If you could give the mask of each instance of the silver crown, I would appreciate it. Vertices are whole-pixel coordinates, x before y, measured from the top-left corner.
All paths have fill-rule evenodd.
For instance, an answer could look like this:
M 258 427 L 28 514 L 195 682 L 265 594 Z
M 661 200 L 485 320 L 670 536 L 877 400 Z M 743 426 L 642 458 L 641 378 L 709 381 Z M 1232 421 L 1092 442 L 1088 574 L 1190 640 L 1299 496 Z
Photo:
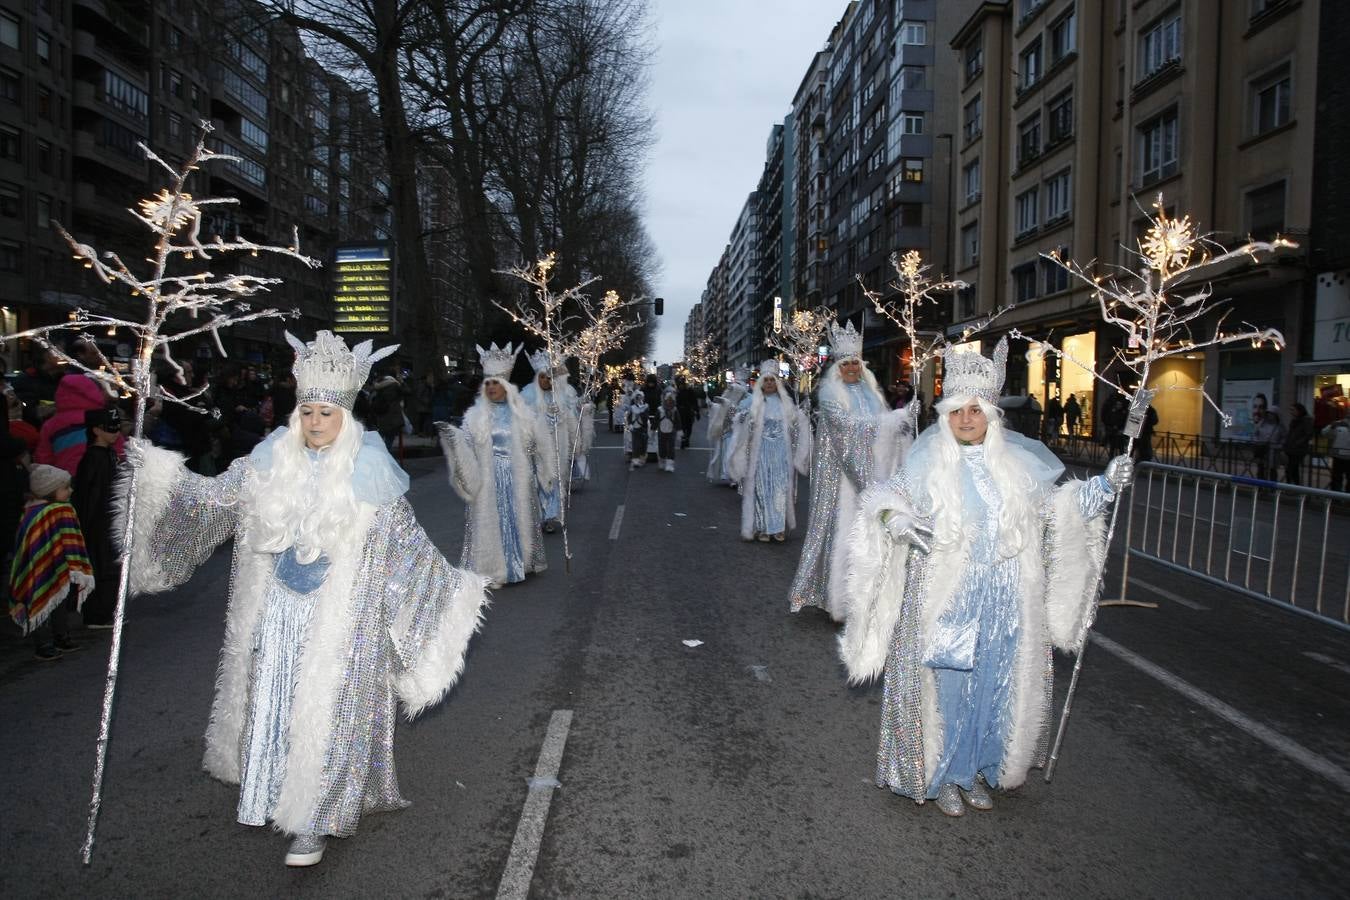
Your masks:
M 494 342 L 489 348 L 485 349 L 480 346 L 475 345 L 483 371 L 484 377 L 501 378 L 508 377 L 514 365 L 515 359 L 521 348 L 516 347 L 509 343 L 503 348 L 499 348 Z
M 297 354 L 293 369 L 297 384 L 296 397 L 297 403 L 325 403 L 351 410 L 375 363 L 399 350 L 399 345 L 390 345 L 372 353 L 373 341 L 365 340 L 349 350 L 342 338 L 325 329 L 317 333 L 314 341 L 308 345 L 287 331 L 284 337 Z
M 547 350 L 542 349 L 526 357 L 536 374 L 551 373 L 554 368 Z
M 976 397 L 997 406 L 1005 379 L 1008 348 L 1006 335 L 996 345 L 992 358 L 987 358 L 978 352 L 960 351 L 950 346 L 943 351 L 944 371 L 942 390 L 944 397 Z
M 832 356 L 834 361 L 850 358 L 861 358 L 863 342 L 862 334 L 855 329 L 850 320 L 843 328 L 836 323 L 831 323 L 829 327 Z
M 768 358 L 761 362 L 758 370 L 761 377 L 768 375 L 778 379 L 780 372 L 780 366 L 778 358 Z

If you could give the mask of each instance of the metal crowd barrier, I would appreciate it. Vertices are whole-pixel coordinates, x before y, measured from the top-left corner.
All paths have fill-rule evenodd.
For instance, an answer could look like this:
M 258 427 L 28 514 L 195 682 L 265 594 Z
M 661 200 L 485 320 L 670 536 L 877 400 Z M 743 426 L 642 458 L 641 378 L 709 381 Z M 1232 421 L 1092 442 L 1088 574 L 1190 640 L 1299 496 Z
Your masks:
M 1251 597 L 1350 630 L 1350 494 L 1155 463 L 1139 464 L 1128 508 L 1121 596 L 1126 596 L 1131 556 L 1146 559 Z

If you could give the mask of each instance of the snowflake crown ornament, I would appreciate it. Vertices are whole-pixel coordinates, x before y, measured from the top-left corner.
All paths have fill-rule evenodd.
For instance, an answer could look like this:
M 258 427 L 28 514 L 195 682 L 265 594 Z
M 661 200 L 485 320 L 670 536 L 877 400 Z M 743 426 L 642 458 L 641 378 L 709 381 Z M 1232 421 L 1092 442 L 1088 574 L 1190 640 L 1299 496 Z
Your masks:
M 768 358 L 761 362 L 758 369 L 761 378 L 768 376 L 777 379 L 780 374 L 780 367 L 778 358 Z
M 1001 395 L 1006 373 L 1006 363 L 1008 351 L 1007 338 L 1003 337 L 996 346 L 991 359 L 977 352 L 963 351 L 950 347 L 943 351 L 944 368 L 943 387 L 943 396 L 949 398 L 979 398 L 996 407 Z
M 861 358 L 863 339 L 862 334 L 855 329 L 850 320 L 843 328 L 836 323 L 829 324 L 830 342 L 834 362 L 852 358 Z
M 514 365 L 515 359 L 521 348 L 509 343 L 504 347 L 500 348 L 494 343 L 487 349 L 475 345 L 478 354 L 485 378 L 507 379 Z
M 373 352 L 372 340 L 365 340 L 349 350 L 342 338 L 325 329 L 317 332 L 314 342 L 307 344 L 287 331 L 284 336 L 297 354 L 293 369 L 296 380 L 296 403 L 325 403 L 351 410 L 375 363 L 391 355 L 399 349 L 399 344 L 390 345 Z

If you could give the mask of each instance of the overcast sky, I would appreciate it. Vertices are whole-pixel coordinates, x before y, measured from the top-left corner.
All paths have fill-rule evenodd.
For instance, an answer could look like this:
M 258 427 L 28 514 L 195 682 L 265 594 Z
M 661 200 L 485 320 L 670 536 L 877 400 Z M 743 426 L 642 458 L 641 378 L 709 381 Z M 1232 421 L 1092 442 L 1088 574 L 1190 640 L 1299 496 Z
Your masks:
M 646 224 L 663 264 L 655 289 L 666 301 L 655 350 L 656 361 L 669 362 L 682 357 L 684 323 L 720 257 L 746 197 L 758 184 L 771 127 L 789 113 L 792 98 L 815 52 L 821 48 L 847 5 L 843 0 L 651 0 L 657 55 L 653 66 L 650 103 L 656 118 L 658 138 L 646 176 Z

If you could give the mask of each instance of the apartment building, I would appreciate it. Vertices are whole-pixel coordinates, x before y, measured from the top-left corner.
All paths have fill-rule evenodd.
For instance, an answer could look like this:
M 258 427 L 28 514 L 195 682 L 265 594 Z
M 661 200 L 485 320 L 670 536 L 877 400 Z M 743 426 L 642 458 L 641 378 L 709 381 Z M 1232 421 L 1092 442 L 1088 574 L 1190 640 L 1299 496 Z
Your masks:
M 203 221 L 203 233 L 289 246 L 295 228 L 303 250 L 330 264 L 333 247 L 343 240 L 387 240 L 389 225 L 376 120 L 368 99 L 309 59 L 295 31 L 267 18 L 248 2 L 202 5 L 193 0 L 0 0 L 0 135 L 0 299 L 4 300 L 6 332 L 62 320 L 76 307 L 105 312 L 134 312 L 127 298 L 96 283 L 75 265 L 50 224 L 56 219 L 82 241 L 136 261 L 146 254 L 147 237 L 125 210 L 166 183 L 165 172 L 148 163 L 138 144 L 143 142 L 174 166 L 195 146 L 203 120 L 212 124 L 209 148 L 239 160 L 209 165 L 188 183 L 194 195 L 235 198 L 237 205 L 218 207 Z M 261 257 L 213 260 L 212 269 L 284 278 L 267 298 L 269 306 L 299 309 L 303 319 L 288 326 L 305 333 L 334 324 L 332 267 L 313 270 L 286 259 Z M 252 323 L 233 330 L 226 339 L 239 356 L 261 362 L 272 347 L 281 346 L 279 323 Z M 116 353 L 118 334 L 106 335 L 109 353 Z
M 1132 255 L 1157 195 L 1170 215 L 1189 215 L 1201 231 L 1229 246 L 1280 234 L 1304 241 L 1310 224 L 1318 5 L 1262 0 L 1217 4 L 1191 0 L 1018 0 L 981 3 L 950 42 L 961 67 L 958 197 L 952 235 L 957 254 L 956 274 L 971 285 L 957 300 L 955 327 L 1006 306 L 991 339 L 1015 326 L 1036 340 L 1009 355 L 1008 390 L 1039 398 L 1075 393 L 1091 419 L 1101 395 L 1088 370 L 1106 368 L 1123 336 L 1102 326 L 1099 304 L 1091 291 L 1041 255 L 1054 251 L 1079 261 L 1137 268 Z M 1241 437 L 1248 400 L 1259 391 L 1282 407 L 1310 393 L 1296 384 L 1295 354 L 1245 347 L 1198 352 L 1155 369 L 1153 386 L 1207 387 L 1238 421 L 1227 434 Z M 1209 274 L 1232 319 L 1279 328 L 1298 345 L 1308 282 L 1305 247 L 1256 261 L 1241 261 Z M 1196 392 L 1167 391 L 1155 400 L 1163 431 L 1216 434 L 1222 429 Z M 1081 366 L 1039 353 L 1038 341 L 1061 349 Z
M 758 193 L 752 191 L 743 205 L 730 238 L 726 290 L 726 351 L 729 365 L 733 367 L 744 365 L 754 366 L 762 357 L 762 337 L 761 320 L 757 316 L 756 297 L 759 285 L 759 268 L 760 226 Z
M 683 354 L 687 360 L 691 348 L 704 338 L 706 327 L 704 315 L 704 302 L 700 300 L 694 304 L 686 319 L 683 335 Z

